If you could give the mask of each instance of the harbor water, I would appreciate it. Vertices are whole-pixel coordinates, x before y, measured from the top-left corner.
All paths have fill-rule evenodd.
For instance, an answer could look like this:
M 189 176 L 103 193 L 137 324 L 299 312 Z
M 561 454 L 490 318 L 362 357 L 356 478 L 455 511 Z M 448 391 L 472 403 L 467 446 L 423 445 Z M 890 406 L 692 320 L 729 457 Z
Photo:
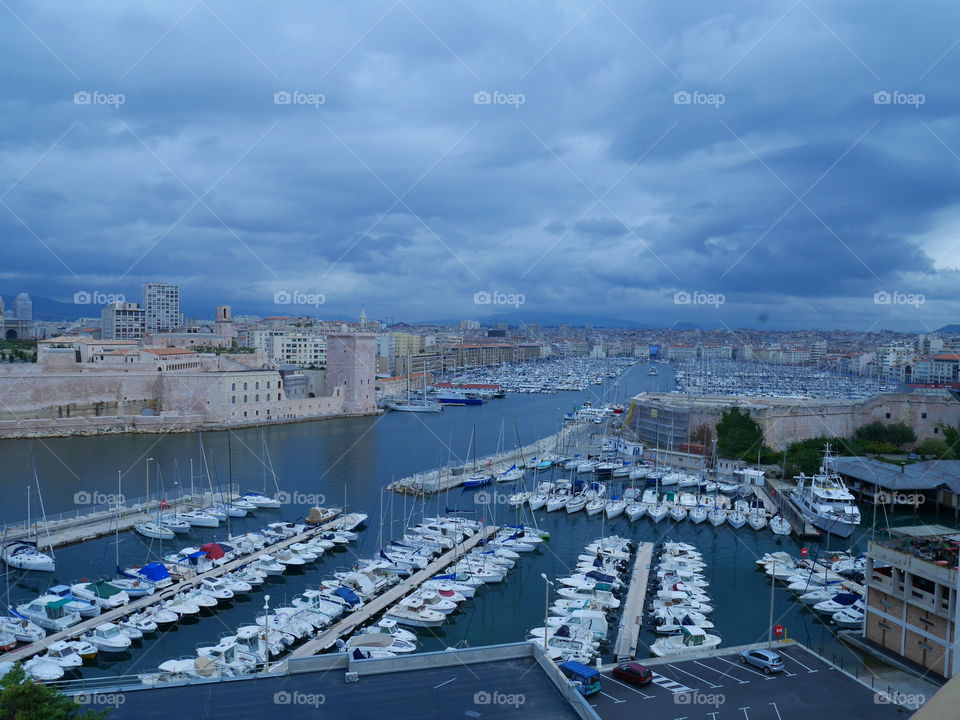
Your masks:
M 135 644 L 131 652 L 100 659 L 83 670 L 83 677 L 147 672 L 166 660 L 193 655 L 198 645 L 212 644 L 241 625 L 253 623 L 269 595 L 269 607 L 277 607 L 360 557 L 370 557 L 417 518 L 455 510 L 484 521 L 534 523 L 551 536 L 535 553 L 524 553 L 502 584 L 485 586 L 438 630 L 418 630 L 423 650 L 512 642 L 525 639 L 530 628 L 543 625 L 545 589 L 542 573 L 551 579 L 570 574 L 585 544 L 602 535 L 618 534 L 642 541 L 678 540 L 694 544 L 704 555 L 715 610 L 713 621 L 725 647 L 766 640 L 771 604 L 770 584 L 754 562 L 765 553 L 780 550 L 799 555 L 801 545 L 808 545 L 811 557 L 821 551 L 819 543 L 775 536 L 768 531 L 665 520 L 656 525 L 645 517 L 631 523 L 624 515 L 607 522 L 601 515 L 536 512 L 536 518 L 520 515 L 504 501 L 519 483 L 506 483 L 482 490 L 493 502 L 475 503 L 475 491 L 456 490 L 420 499 L 383 490 L 391 481 L 453 461 L 468 463 L 476 456 L 529 443 L 558 430 L 561 416 L 583 403 L 625 402 L 642 390 L 672 390 L 672 369 L 660 364 L 658 376 L 648 376 L 646 364 L 638 364 L 619 377 L 581 392 L 510 396 L 477 406 L 448 408 L 437 414 L 402 413 L 199 434 L 132 435 L 0 441 L 0 464 L 4 469 L 4 501 L 0 506 L 0 522 L 21 521 L 26 513 L 26 488 L 32 485 L 35 464 L 46 514 L 77 511 L 77 502 L 117 493 L 117 470 L 122 472 L 122 493 L 129 497 L 144 495 L 149 457 L 151 494 L 188 486 L 192 458 L 195 486 L 215 489 L 229 480 L 248 490 L 284 493 L 289 502 L 276 510 L 259 510 L 247 518 L 231 520 L 230 533 L 254 531 L 273 521 L 302 519 L 309 505 L 341 506 L 370 515 L 357 543 L 327 553 L 302 573 L 274 577 L 245 597 L 220 605 L 216 612 L 177 625 Z M 3 588 L 5 606 L 35 597 L 51 585 L 112 576 L 115 565 L 140 564 L 186 547 L 226 538 L 227 528 L 197 529 L 163 544 L 126 532 L 56 549 L 57 571 L 53 574 L 6 571 Z M 834 639 L 833 629 L 782 588 L 774 592 L 773 623 L 785 626 L 787 635 L 831 656 L 857 662 L 857 655 Z M 554 469 L 535 478 L 528 472 L 526 484 L 570 473 Z M 658 637 L 644 629 L 640 644 L 651 644 Z M 202 472 L 201 440 L 212 480 Z M 833 541 L 831 549 L 846 549 L 850 542 Z M 867 531 L 855 543 L 865 550 Z M 613 480 L 611 495 L 623 484 Z

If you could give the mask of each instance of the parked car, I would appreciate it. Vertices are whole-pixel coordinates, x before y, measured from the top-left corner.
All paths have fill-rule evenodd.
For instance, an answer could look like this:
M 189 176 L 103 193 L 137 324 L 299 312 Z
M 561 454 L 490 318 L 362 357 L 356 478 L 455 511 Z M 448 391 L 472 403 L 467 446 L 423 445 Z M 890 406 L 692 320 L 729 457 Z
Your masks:
M 601 674 L 595 669 L 582 663 L 573 661 L 567 661 L 559 664 L 557 667 L 574 685 L 582 695 L 588 696 L 600 691 L 601 687 Z
M 774 651 L 766 649 L 742 650 L 739 656 L 740 664 L 750 664 L 762 670 L 767 674 L 779 672 L 784 668 L 782 656 Z
M 643 686 L 650 684 L 653 678 L 653 674 L 650 669 L 638 663 L 632 662 L 627 662 L 616 666 L 612 672 L 613 678 L 632 685 Z

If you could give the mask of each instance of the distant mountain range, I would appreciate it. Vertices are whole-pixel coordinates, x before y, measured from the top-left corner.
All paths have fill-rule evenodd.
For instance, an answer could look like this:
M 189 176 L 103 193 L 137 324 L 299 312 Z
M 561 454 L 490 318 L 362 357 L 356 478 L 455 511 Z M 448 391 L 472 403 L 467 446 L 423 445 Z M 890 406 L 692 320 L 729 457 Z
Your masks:
M 933 332 L 937 334 L 960 334 L 960 324 L 948 324 L 939 329 Z

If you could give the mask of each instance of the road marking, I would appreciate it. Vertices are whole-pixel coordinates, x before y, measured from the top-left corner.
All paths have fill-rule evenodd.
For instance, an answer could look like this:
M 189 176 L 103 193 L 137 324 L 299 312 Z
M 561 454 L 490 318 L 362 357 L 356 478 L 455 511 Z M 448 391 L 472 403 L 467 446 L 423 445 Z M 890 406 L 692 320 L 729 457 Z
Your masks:
M 436 686 L 435 685 L 433 689 L 437 689 L 456 680 L 456 677 L 455 677 Z
M 675 694 L 680 694 L 685 693 L 696 692 L 695 689 L 685 686 L 658 673 L 653 673 L 653 677 L 652 682 Z
M 616 679 L 612 675 L 610 676 L 605 675 L 604 677 L 609 680 L 637 693 L 641 695 L 646 699 L 650 699 L 656 696 L 648 695 L 636 688 Z
M 773 677 L 764 673 L 757 671 L 750 667 L 745 663 L 735 663 L 725 659 L 721 657 L 716 657 L 715 659 L 722 661 L 739 668 L 760 676 L 767 680 L 775 679 Z
M 777 716 L 777 720 L 782 720 L 776 703 L 774 702 L 769 702 L 768 704 L 772 706 Z
M 616 704 L 618 704 L 626 702 L 625 700 L 618 699 L 600 690 L 600 694 L 605 696 L 609 698 Z
M 784 657 L 793 661 L 800 665 L 806 669 L 811 673 L 818 672 L 818 669 L 813 669 L 798 660 L 791 655 L 781 652 L 780 654 Z
M 722 685 L 715 684 L 705 679 L 699 677 L 687 671 L 672 664 L 668 664 L 668 667 L 670 667 L 676 671 L 682 672 L 696 679 L 709 685 L 712 689 L 722 687 Z
M 747 684 L 751 681 L 747 680 L 742 680 L 736 677 L 729 674 L 729 672 L 723 669 L 718 669 L 700 662 L 698 661 L 691 661 L 696 664 L 708 669 L 730 679 L 735 681 L 740 684 Z
M 743 712 L 746 719 L 747 720 L 749 720 L 749 716 L 747 712 L 748 709 L 750 709 L 750 706 L 749 706 L 738 708 Z

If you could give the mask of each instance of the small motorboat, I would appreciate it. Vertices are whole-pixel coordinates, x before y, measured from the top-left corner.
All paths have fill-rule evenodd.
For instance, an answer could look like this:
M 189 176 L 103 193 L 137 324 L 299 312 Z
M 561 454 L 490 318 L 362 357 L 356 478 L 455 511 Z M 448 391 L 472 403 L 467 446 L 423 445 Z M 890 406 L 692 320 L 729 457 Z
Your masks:
M 775 514 L 769 521 L 769 527 L 774 534 L 781 535 L 789 535 L 792 529 L 790 523 L 779 514 Z
M 740 510 L 735 510 L 727 516 L 727 522 L 737 530 L 747 523 L 747 515 Z
M 279 499 L 268 497 L 262 494 L 251 492 L 243 494 L 239 499 L 258 508 L 263 508 L 276 509 L 280 507 L 281 503 Z
M 109 653 L 126 652 L 130 647 L 132 642 L 131 637 L 127 634 L 118 626 L 111 622 L 99 624 L 93 631 L 83 635 L 82 639 L 97 647 L 100 652 Z
M 681 655 L 716 648 L 721 642 L 720 636 L 709 634 L 701 627 L 684 625 L 680 633 L 656 640 L 650 647 L 651 651 L 658 657 Z
M 64 667 L 54 660 L 41 656 L 36 656 L 22 664 L 24 671 L 37 680 L 42 681 L 53 681 L 61 679 L 65 673 Z

